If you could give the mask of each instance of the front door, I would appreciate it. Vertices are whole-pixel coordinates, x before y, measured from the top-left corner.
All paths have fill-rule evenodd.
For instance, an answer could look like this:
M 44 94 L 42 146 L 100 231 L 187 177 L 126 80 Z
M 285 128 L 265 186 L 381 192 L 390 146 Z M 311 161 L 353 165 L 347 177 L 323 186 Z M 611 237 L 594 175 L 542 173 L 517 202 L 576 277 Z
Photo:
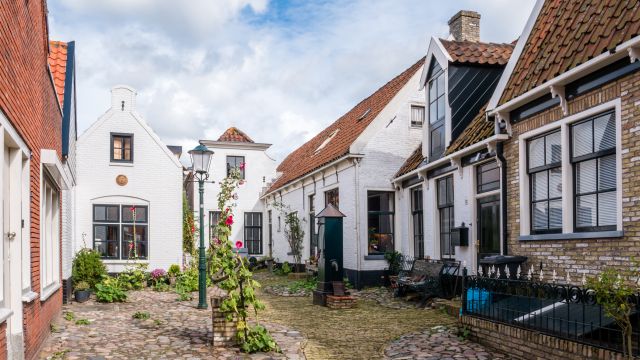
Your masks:
M 487 256 L 500 254 L 500 203 L 499 195 L 493 195 L 478 199 L 478 219 L 477 224 L 479 224 L 478 229 L 478 260 L 479 260 Z
M 268 242 L 269 252 L 269 257 L 273 257 L 273 248 L 272 250 L 273 245 L 273 241 L 272 224 L 272 211 L 268 209 L 268 234 L 269 238 Z

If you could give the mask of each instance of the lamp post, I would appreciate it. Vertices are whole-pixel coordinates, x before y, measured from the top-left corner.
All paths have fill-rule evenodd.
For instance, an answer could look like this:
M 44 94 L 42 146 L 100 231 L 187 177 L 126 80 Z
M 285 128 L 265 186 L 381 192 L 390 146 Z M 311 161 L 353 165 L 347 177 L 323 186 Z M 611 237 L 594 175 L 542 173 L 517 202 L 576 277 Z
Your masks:
M 210 150 L 205 146 L 201 144 L 188 152 L 190 154 L 192 162 L 192 168 L 198 181 L 199 185 L 199 233 L 200 237 L 199 256 L 199 296 L 198 309 L 207 309 L 206 292 L 206 260 L 204 240 L 204 207 L 203 203 L 204 189 L 204 184 L 209 176 L 209 168 L 213 151 Z

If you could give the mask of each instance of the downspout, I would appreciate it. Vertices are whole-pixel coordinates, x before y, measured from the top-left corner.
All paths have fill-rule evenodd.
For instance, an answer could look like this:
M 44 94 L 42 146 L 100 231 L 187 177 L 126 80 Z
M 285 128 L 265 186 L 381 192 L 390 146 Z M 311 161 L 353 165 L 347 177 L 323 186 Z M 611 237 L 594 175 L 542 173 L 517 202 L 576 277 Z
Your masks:
M 504 156 L 504 149 L 503 142 L 498 142 L 496 145 L 496 158 L 500 161 L 501 175 L 501 217 L 503 250 L 503 255 L 508 255 L 508 247 L 507 224 L 507 164 L 506 160 Z
M 356 243 L 356 280 L 355 282 L 356 288 L 360 288 L 361 283 L 360 276 L 362 264 L 361 254 L 360 223 L 359 219 L 360 217 L 360 206 L 359 175 L 359 171 L 360 159 L 354 159 L 355 173 L 354 180 L 355 192 L 356 196 L 355 197 L 356 201 L 355 208 L 356 206 L 355 212 L 356 216 L 355 221 Z

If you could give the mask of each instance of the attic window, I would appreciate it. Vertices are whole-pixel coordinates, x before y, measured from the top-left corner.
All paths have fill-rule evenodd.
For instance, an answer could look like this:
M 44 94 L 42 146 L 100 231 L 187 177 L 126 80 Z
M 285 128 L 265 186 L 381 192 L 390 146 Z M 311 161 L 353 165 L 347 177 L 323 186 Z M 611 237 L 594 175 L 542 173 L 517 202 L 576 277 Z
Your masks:
M 369 107 L 357 120 L 357 121 L 361 121 L 362 120 L 370 113 L 371 109 Z
M 315 153 L 317 153 L 321 150 L 336 136 L 340 129 L 337 129 L 333 131 L 330 136 L 325 139 L 322 143 L 315 151 Z

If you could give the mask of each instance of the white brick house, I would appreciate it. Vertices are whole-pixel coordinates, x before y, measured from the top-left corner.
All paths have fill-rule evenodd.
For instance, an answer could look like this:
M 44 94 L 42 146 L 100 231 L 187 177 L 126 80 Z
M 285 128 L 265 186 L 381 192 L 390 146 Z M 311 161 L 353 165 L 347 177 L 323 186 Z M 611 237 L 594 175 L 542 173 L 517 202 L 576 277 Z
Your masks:
M 136 93 L 131 87 L 117 86 L 111 89 L 111 108 L 82 134 L 77 143 L 76 232 L 75 252 L 85 246 L 100 251 L 110 272 L 119 272 L 132 262 L 131 257 L 138 256 L 137 262 L 149 263 L 149 269 L 160 268 L 166 269 L 172 264 L 180 264 L 182 260 L 182 166 L 178 159 L 162 142 L 136 111 Z M 134 225 L 132 208 L 136 208 Z
M 390 181 L 397 169 L 421 140 L 424 114 L 424 93 L 418 90 L 420 75 L 424 60 L 422 59 L 365 99 L 323 131 L 289 155 L 278 168 L 279 176 L 262 198 L 267 205 L 267 218 L 272 217 L 273 256 L 279 262 L 294 261 L 283 232 L 284 220 L 281 213 L 271 205 L 274 201 L 282 203 L 304 220 L 305 233 L 302 257 L 303 261 L 315 254 L 317 225 L 314 217 L 329 203 L 336 205 L 345 215 L 343 229 L 343 265 L 346 277 L 358 287 L 378 283 L 387 264 L 383 253 L 395 250 L 400 243 L 394 230 L 394 210 L 396 206 L 393 186 Z
M 230 127 L 216 141 L 210 140 L 200 140 L 200 144 L 204 145 L 214 152 L 211 162 L 209 182 L 205 183 L 204 201 L 205 217 L 205 240 L 210 238 L 211 228 L 217 224 L 219 217 L 219 210 L 217 204 L 217 198 L 219 191 L 219 184 L 227 175 L 227 171 L 244 163 L 244 169 L 240 171 L 245 181 L 237 190 L 238 197 L 234 211 L 234 221 L 231 239 L 234 243 L 238 240 L 242 241 L 249 256 L 256 256 L 269 255 L 269 249 L 268 244 L 265 240 L 268 233 L 268 220 L 265 216 L 263 203 L 259 198 L 267 183 L 275 177 L 276 171 L 276 162 L 265 151 L 272 145 L 261 143 L 256 143 L 243 132 L 235 127 Z M 194 184 L 194 198 L 195 220 L 199 219 L 199 198 L 197 184 Z

